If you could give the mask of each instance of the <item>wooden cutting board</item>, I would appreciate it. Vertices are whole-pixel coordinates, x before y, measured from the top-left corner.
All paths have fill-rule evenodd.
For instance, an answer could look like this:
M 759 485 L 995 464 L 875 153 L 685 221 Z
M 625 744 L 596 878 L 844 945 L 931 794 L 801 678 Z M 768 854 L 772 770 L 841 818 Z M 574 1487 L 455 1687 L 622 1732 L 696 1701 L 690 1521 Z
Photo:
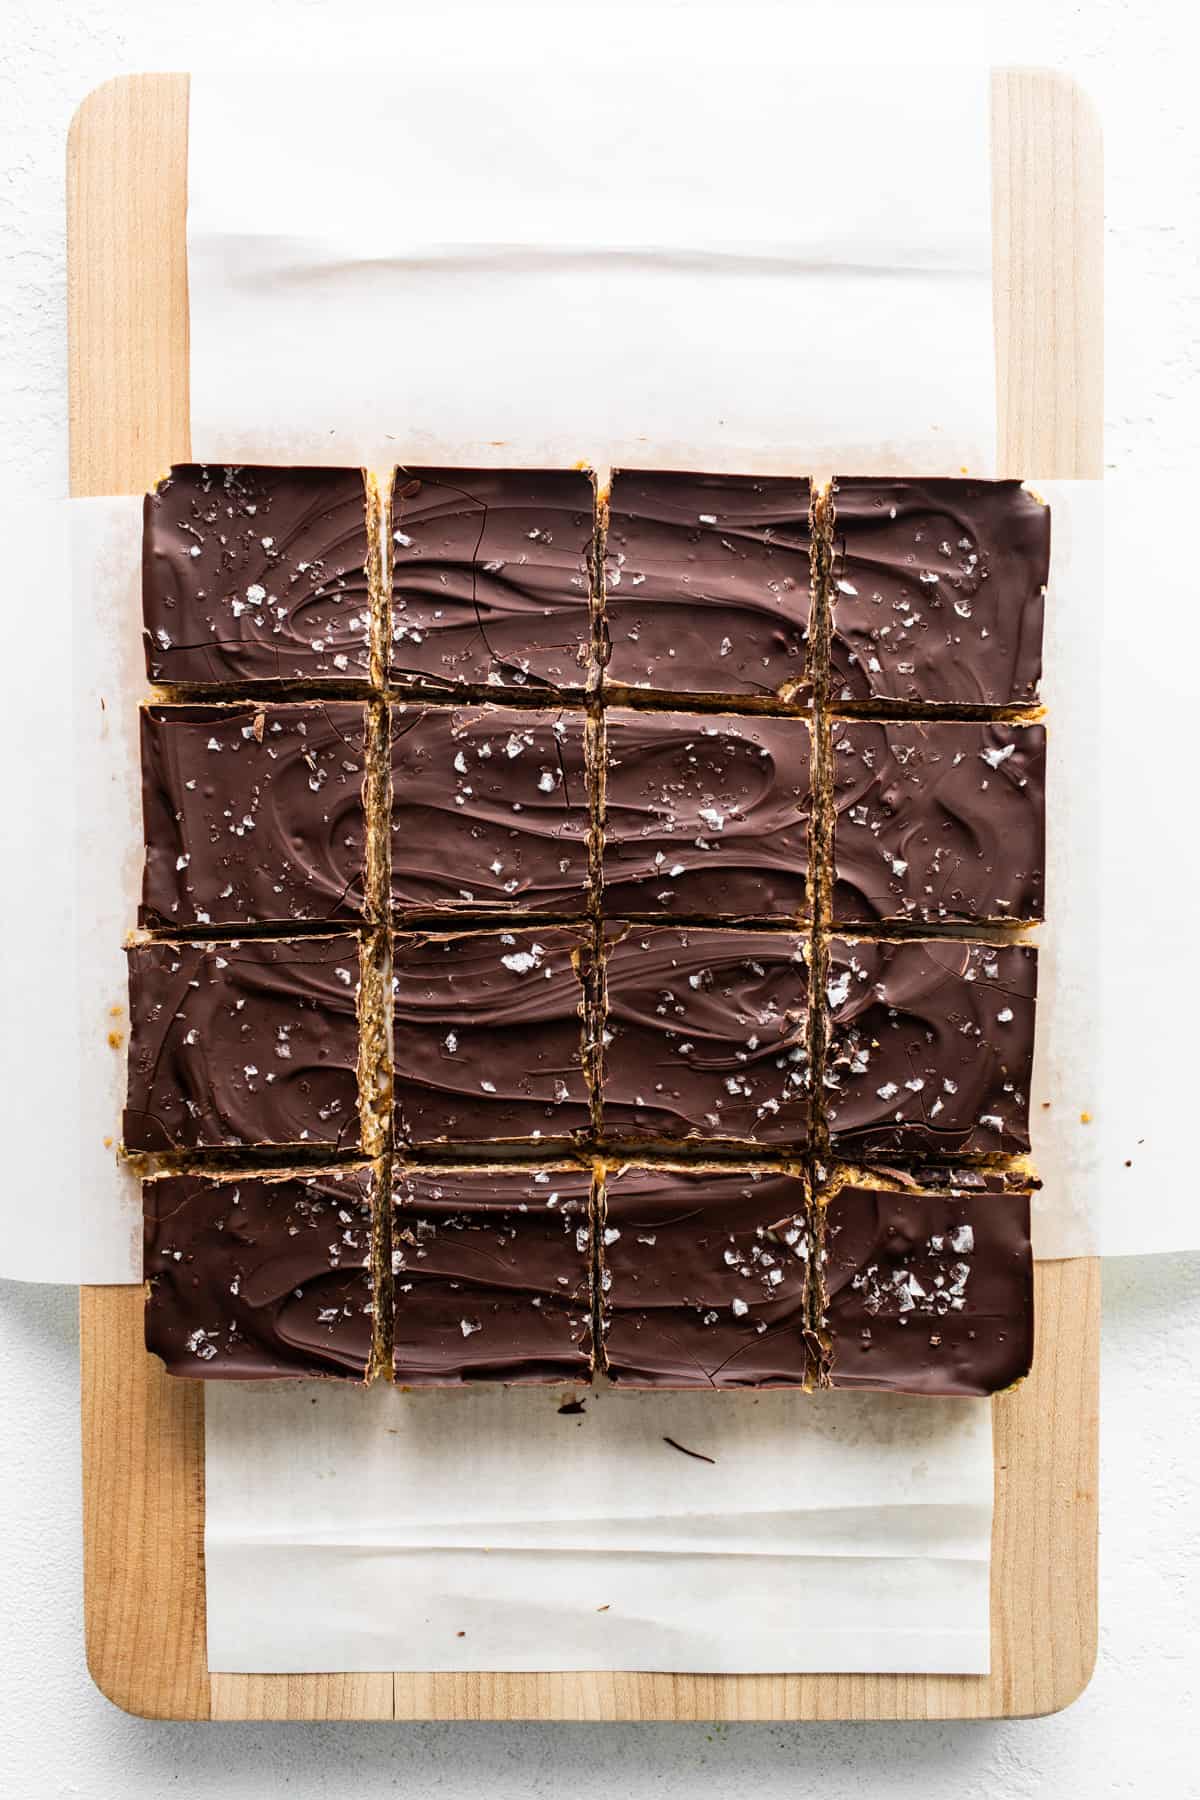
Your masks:
M 1097 1432 L 1100 1270 L 1094 1258 L 1037 1265 L 1037 1343 L 1033 1377 L 993 1403 L 997 1462 L 992 1577 L 992 1673 L 986 1677 L 863 1675 L 700 1676 L 629 1673 L 523 1674 L 209 1675 L 205 1656 L 203 1383 L 168 1378 L 143 1348 L 141 1287 L 85 1287 L 80 1291 L 86 1655 L 95 1682 L 114 1703 L 137 1714 L 178 1719 L 935 1719 L 1046 1714 L 1067 1705 L 1087 1685 L 1096 1652 Z M 119 78 L 90 94 L 73 119 L 68 148 L 71 489 L 76 496 L 139 492 L 190 453 L 186 239 L 188 78 L 181 74 Z M 1100 129 L 1088 102 L 1070 82 L 1047 72 L 1003 70 L 993 76 L 992 154 L 999 473 L 1094 479 L 1102 474 L 1102 176 Z

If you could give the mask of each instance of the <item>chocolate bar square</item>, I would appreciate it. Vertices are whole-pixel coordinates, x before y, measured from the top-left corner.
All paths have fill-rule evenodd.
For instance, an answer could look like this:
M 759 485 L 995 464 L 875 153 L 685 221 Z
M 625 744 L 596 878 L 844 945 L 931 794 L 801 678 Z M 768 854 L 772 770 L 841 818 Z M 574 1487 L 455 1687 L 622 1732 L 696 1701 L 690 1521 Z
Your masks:
M 159 683 L 231 686 L 251 682 L 367 680 L 370 670 L 371 610 L 367 497 L 361 470 L 181 465 L 145 497 L 143 513 L 143 608 L 148 676 Z
M 961 940 L 871 941 L 833 938 L 827 979 L 828 1039 L 823 1098 L 832 1148 L 839 1155 L 1022 1153 L 1029 1149 L 1029 1101 L 1036 999 L 1037 951 L 1026 946 L 971 943 Z
M 581 691 L 592 684 L 596 671 L 592 645 L 591 566 L 594 531 L 594 488 L 590 476 L 577 470 L 559 471 L 406 467 L 395 470 L 392 494 L 392 635 L 388 671 L 393 682 L 452 690 L 468 684 L 531 690 Z
M 136 944 L 128 950 L 131 1035 L 123 1142 L 128 1150 L 162 1151 L 222 1146 L 312 1146 L 351 1150 L 360 1147 L 357 998 L 359 983 L 359 943 L 351 933 L 284 940 Z
M 605 716 L 606 745 L 603 856 L 605 908 L 615 914 L 804 920 L 809 914 L 809 824 L 812 805 L 811 736 L 808 720 L 800 718 L 636 711 L 613 708 Z
M 834 532 L 830 698 L 833 702 L 872 700 L 999 707 L 1035 704 L 1041 675 L 1044 592 L 1049 570 L 1050 511 L 1016 481 L 930 480 L 837 477 L 833 490 Z
M 951 721 L 905 723 L 842 719 L 832 725 L 835 809 L 833 917 L 840 923 L 910 921 L 921 923 L 1031 921 L 1042 918 L 1045 856 L 1045 730 L 1039 725 L 980 724 Z
M 589 904 L 591 803 L 584 714 L 580 711 L 543 711 L 484 705 L 452 708 L 392 707 L 392 896 L 395 912 L 401 916 L 468 909 L 503 913 L 585 915 Z
M 865 1174 L 860 1182 L 842 1187 L 824 1206 L 822 1272 L 822 1334 L 827 1347 L 829 1386 L 894 1390 L 933 1395 L 987 1395 L 1008 1387 L 1029 1372 L 1033 1348 L 1033 1273 L 1027 1192 L 900 1193 L 875 1186 Z
M 589 1380 L 591 1373 L 591 1177 L 579 1169 L 530 1167 L 401 1168 L 393 1186 L 394 1378 L 404 1385 L 443 1386 L 478 1381 L 523 1384 Z
M 810 482 L 805 478 L 621 470 L 612 479 L 604 570 L 604 616 L 607 647 L 606 684 L 649 689 L 672 695 L 737 695 L 791 701 L 808 692 L 807 646 L 810 609 Z
M 617 1144 L 664 1144 L 723 1141 L 746 1145 L 807 1145 L 810 1136 L 809 941 L 804 935 L 714 928 L 643 927 L 612 922 L 605 933 L 605 1017 L 601 1112 L 603 1137 Z
M 143 1182 L 144 1272 L 148 1284 L 145 1342 L 175 1376 L 232 1379 L 333 1375 L 365 1379 L 370 1364 L 375 1310 L 371 1277 L 371 1172 L 359 1168 L 271 1176 L 180 1176 Z
M 396 1134 L 402 1144 L 568 1143 L 587 1131 L 592 1111 L 585 1061 L 585 985 L 588 980 L 591 933 L 587 927 L 533 926 L 518 931 L 396 935 L 393 956 L 395 1107 Z
M 601 1310 L 605 1367 L 614 1384 L 631 1387 L 802 1387 L 810 1385 L 816 1369 L 808 1331 L 809 1231 L 806 1181 L 798 1174 L 727 1168 L 626 1168 L 606 1174 L 600 1222 L 602 1289 Z
M 146 856 L 139 922 L 147 926 L 229 925 L 353 919 L 365 910 L 366 832 L 363 803 L 366 753 L 364 707 L 347 702 L 294 705 L 150 706 L 141 712 L 142 793 Z

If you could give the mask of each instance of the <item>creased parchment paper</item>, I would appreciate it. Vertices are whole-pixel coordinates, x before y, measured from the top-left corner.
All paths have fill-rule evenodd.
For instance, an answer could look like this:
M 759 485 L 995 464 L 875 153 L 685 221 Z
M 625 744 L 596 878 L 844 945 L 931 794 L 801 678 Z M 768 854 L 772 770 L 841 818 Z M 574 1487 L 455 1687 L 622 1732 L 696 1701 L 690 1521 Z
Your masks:
M 583 1415 L 560 1414 L 560 1389 L 360 1393 L 325 1384 L 212 1384 L 206 1394 L 206 1569 L 209 1666 L 216 1671 L 637 1669 L 706 1672 L 821 1671 L 987 1672 L 992 1471 L 989 1403 L 867 1395 L 625 1394 L 603 1387 L 587 1397 Z
M 986 68 L 821 66 L 808 60 L 805 21 L 780 14 L 749 53 L 735 32 L 690 30 L 678 55 L 622 58 L 597 30 L 582 51 L 551 53 L 543 29 L 501 62 L 463 47 L 409 48 L 403 76 L 332 84 L 325 76 L 196 74 L 191 82 L 188 239 L 193 453 L 198 460 L 572 464 L 587 453 L 600 463 L 760 470 L 774 466 L 991 473 L 995 454 L 988 78 Z

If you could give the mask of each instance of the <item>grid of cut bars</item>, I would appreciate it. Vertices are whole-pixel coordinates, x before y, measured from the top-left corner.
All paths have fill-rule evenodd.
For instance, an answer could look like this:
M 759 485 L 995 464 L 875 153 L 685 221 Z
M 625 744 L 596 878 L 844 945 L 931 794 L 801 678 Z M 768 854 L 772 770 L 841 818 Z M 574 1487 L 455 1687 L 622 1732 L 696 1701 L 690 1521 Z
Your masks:
M 587 1380 L 598 1371 L 625 1385 L 862 1385 L 941 1393 L 990 1393 L 1026 1372 L 1031 1348 L 1028 1129 L 1037 957 L 1025 936 L 1042 914 L 1044 732 L 1037 715 L 1049 513 L 1017 483 L 841 479 L 819 491 L 806 479 L 619 471 L 603 495 L 583 471 L 187 469 L 176 469 L 145 502 L 144 596 L 148 675 L 158 691 L 142 712 L 146 865 L 139 934 L 129 950 L 132 1032 L 125 1148 L 152 1158 L 145 1189 L 148 1343 L 180 1375 L 344 1374 L 412 1383 Z

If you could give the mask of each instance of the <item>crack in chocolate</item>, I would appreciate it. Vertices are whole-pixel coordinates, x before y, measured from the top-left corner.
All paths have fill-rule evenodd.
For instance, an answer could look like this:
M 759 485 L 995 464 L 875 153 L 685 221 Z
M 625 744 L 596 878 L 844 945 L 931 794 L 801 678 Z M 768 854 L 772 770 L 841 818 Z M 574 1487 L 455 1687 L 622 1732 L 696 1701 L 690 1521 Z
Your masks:
M 409 467 L 397 471 L 405 485 L 394 494 L 392 526 L 392 632 L 388 679 L 431 684 L 450 694 L 464 683 L 583 690 L 592 684 L 589 550 L 593 536 L 594 488 L 589 477 L 577 471 L 473 470 Z

